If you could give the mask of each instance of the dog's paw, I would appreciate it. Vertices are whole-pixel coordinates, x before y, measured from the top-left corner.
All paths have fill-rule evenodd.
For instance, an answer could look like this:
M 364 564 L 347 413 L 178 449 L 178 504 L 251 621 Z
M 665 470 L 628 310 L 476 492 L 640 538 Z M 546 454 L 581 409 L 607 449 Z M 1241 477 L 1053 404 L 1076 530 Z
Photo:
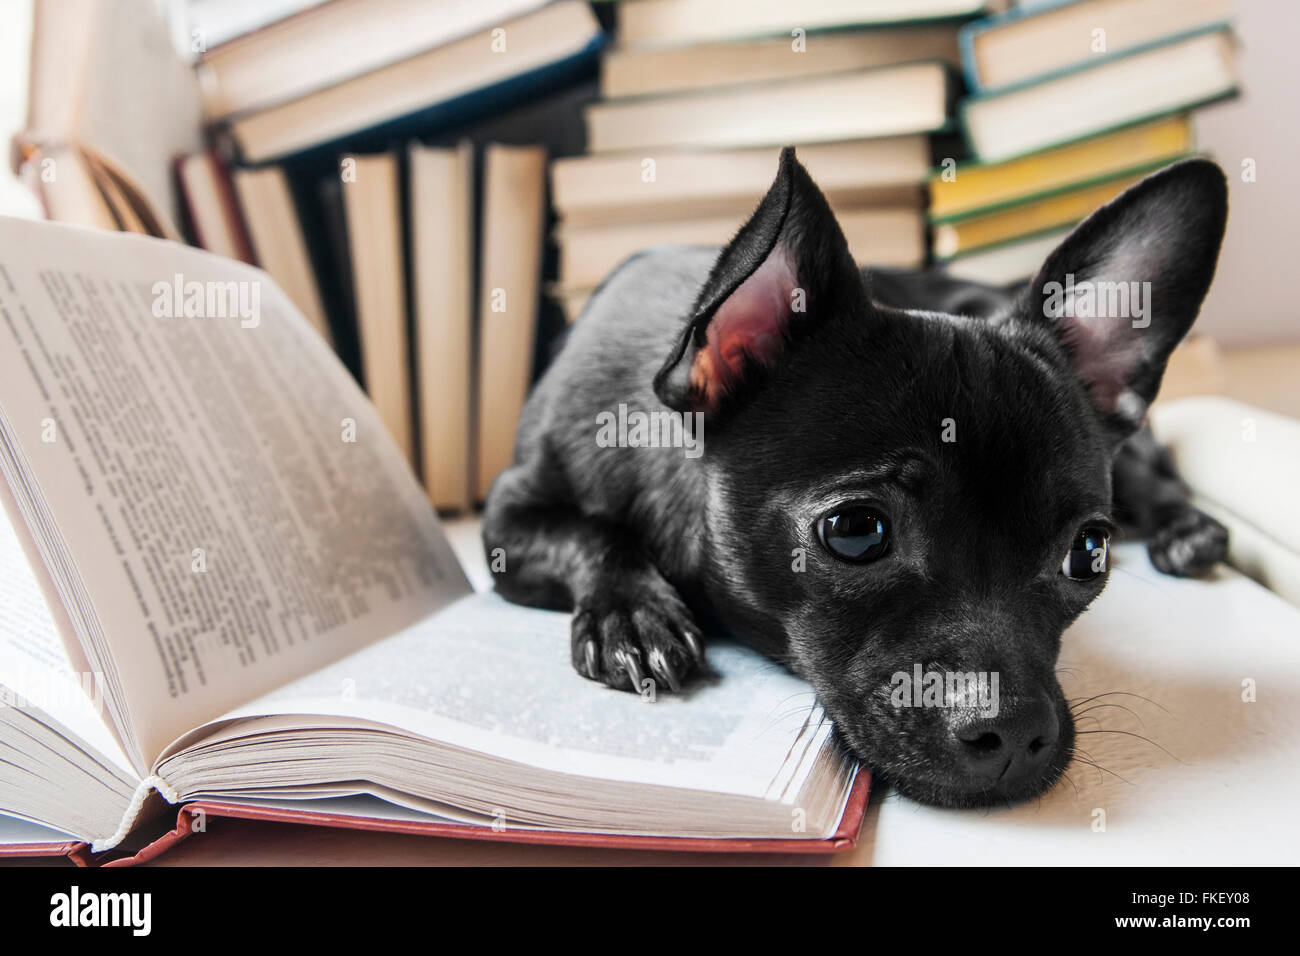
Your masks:
M 600 681 L 613 688 L 642 692 L 648 678 L 677 692 L 695 667 L 703 663 L 703 642 L 701 634 L 690 613 L 677 595 L 632 596 L 611 594 L 580 604 L 575 610 L 571 630 L 572 661 L 576 670 L 585 677 Z
M 1149 543 L 1148 550 L 1153 565 L 1164 574 L 1188 577 L 1197 577 L 1205 574 L 1226 557 L 1228 544 L 1228 530 L 1212 517 L 1194 508 L 1190 508 L 1175 519 L 1158 530 Z

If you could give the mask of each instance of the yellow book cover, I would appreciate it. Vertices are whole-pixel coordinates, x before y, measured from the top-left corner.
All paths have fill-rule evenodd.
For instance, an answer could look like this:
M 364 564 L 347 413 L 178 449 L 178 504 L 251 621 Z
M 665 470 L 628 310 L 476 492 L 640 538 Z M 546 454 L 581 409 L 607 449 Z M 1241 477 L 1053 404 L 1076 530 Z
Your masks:
M 1149 170 L 1144 170 L 1023 203 L 998 208 L 992 212 L 955 221 L 936 224 L 933 231 L 932 248 L 935 258 L 944 259 L 979 248 L 983 248 L 1075 223 L 1141 179 Z
M 1194 135 L 1188 114 L 1175 114 L 1142 124 L 1111 131 L 1094 137 L 1005 162 L 989 164 L 959 164 L 936 169 L 930 176 L 930 221 L 942 222 L 1110 177 L 1138 168 L 1146 168 L 1194 151 Z

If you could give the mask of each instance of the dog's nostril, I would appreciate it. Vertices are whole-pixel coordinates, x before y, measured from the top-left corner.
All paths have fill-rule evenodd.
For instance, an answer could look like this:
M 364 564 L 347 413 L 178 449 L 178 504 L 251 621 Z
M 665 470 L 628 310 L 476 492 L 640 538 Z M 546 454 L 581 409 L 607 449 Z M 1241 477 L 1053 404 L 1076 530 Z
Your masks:
M 999 792 L 1012 793 L 1035 785 L 1048 768 L 1059 739 L 1059 722 L 1051 702 L 1044 697 L 1007 697 L 998 713 L 992 716 L 967 712 L 953 712 L 946 716 L 950 730 L 948 756 L 961 779 L 971 785 L 990 788 Z
M 992 752 L 1001 749 L 1003 743 L 1001 738 L 996 732 L 987 731 L 972 739 L 963 739 L 963 743 L 974 750 L 981 752 Z

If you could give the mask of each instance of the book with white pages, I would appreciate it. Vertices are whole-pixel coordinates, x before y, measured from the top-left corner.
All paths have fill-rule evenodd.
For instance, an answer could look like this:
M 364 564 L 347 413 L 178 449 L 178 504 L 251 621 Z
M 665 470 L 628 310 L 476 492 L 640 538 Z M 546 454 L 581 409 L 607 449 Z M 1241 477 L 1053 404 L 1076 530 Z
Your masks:
M 452 148 L 442 149 L 413 144 L 408 148 L 408 217 L 410 229 L 414 323 L 412 348 L 415 354 L 417 377 L 416 385 L 422 478 L 434 507 L 463 512 L 472 506 L 471 457 L 473 415 L 474 309 L 473 273 L 475 240 L 474 191 L 474 146 L 467 140 Z
M 410 342 L 405 271 L 405 239 L 403 227 L 401 173 L 397 155 L 387 152 L 345 158 L 344 163 L 351 163 L 354 176 L 343 181 L 342 191 L 365 388 L 388 429 L 409 462 L 417 461 L 413 414 L 414 405 L 409 365 Z
M 177 805 L 315 823 L 494 839 L 725 849 L 836 849 L 851 845 L 862 819 L 867 777 L 840 749 L 808 685 L 740 644 L 714 641 L 708 651 L 711 673 L 680 694 L 639 695 L 614 691 L 583 679 L 569 665 L 568 615 L 510 605 L 493 593 L 474 593 L 410 467 L 365 396 L 305 317 L 262 271 L 172 242 L 0 217 L 0 501 L 0 805 L 0 814 L 62 832 L 95 852 L 138 846 Z
M 231 177 L 258 265 L 271 275 L 327 342 L 334 343 L 322 297 L 311 263 L 304 233 L 292 197 L 287 177 L 282 166 L 269 166 L 256 169 L 234 170 Z

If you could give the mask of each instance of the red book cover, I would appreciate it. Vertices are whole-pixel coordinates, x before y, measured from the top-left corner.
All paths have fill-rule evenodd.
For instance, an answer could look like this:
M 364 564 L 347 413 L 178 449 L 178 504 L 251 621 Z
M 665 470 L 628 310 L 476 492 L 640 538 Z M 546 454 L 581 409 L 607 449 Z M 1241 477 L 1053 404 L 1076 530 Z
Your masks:
M 155 859 L 184 839 L 207 837 L 195 828 L 196 819 L 232 818 L 446 838 L 528 844 L 687 852 L 793 854 L 830 854 L 854 848 L 864 819 L 870 788 L 870 773 L 862 769 L 855 779 L 837 830 L 827 839 L 737 839 L 647 836 L 542 831 L 507 828 L 498 832 L 489 828 L 459 824 L 382 819 L 302 810 L 287 810 L 203 800 L 183 805 L 179 810 L 175 827 L 128 856 L 111 852 L 95 856 L 84 843 L 0 845 L 0 857 L 65 855 L 81 866 L 128 867 Z

